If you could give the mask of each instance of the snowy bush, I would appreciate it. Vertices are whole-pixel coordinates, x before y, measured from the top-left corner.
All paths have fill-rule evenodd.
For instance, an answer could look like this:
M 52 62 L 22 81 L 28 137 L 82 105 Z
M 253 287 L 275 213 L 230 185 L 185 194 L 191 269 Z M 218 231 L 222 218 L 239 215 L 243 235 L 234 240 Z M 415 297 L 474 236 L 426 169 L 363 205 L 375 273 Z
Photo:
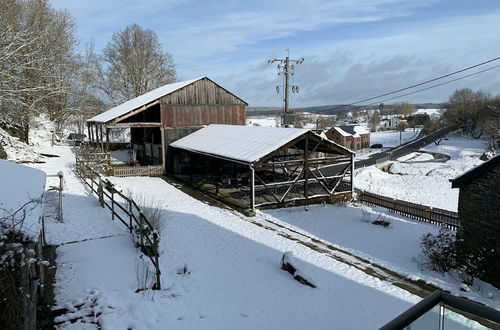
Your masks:
M 133 198 L 137 204 L 141 209 L 142 213 L 149 222 L 155 231 L 160 235 L 165 227 L 166 223 L 167 215 L 164 203 L 154 199 L 149 195 L 140 195 Z M 129 197 L 132 198 L 131 194 Z
M 428 267 L 435 271 L 445 272 L 455 267 L 456 267 L 455 233 L 450 230 L 442 227 L 437 235 L 429 233 L 422 236 L 420 245 L 422 254 L 422 257 L 419 261 L 420 265 L 424 267 Z
M 39 261 L 36 257 L 35 244 L 32 239 L 25 234 L 23 230 L 24 221 L 27 213 L 35 202 L 31 200 L 16 211 L 9 211 L 0 209 L 0 312 L 0 328 L 23 328 L 25 315 L 20 311 L 25 310 L 26 300 L 30 299 L 31 278 L 36 277 L 36 269 L 34 266 L 38 265 Z

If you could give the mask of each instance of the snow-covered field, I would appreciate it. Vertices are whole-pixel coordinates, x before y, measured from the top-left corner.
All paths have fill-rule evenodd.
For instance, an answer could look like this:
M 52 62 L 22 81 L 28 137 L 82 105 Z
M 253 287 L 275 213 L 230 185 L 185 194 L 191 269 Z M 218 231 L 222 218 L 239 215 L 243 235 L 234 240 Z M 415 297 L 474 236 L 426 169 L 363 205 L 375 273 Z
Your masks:
M 402 133 L 400 141 L 400 132 L 398 131 L 389 130 L 385 131 L 373 132 L 370 135 L 370 145 L 377 144 L 381 144 L 385 147 L 393 147 L 398 146 L 402 143 L 405 143 L 410 141 L 416 139 L 420 132 L 419 129 L 414 130 L 410 128 L 403 132 Z
M 416 114 L 427 114 L 431 117 L 436 117 L 440 116 L 440 113 L 441 109 L 418 109 L 416 112 Z
M 452 189 L 449 180 L 455 178 L 473 167 L 482 163 L 479 157 L 484 151 L 484 141 L 458 135 L 451 135 L 447 140 L 443 140 L 439 146 L 429 145 L 421 150 L 437 153 L 441 153 L 449 156 L 450 160 L 443 162 L 426 161 L 433 157 L 429 154 L 423 153 L 409 155 L 393 163 L 387 173 L 373 166 L 368 167 L 357 170 L 355 176 L 355 184 L 357 188 L 390 197 L 457 212 L 459 189 Z
M 281 125 L 281 121 L 279 116 L 275 116 L 277 117 L 248 117 L 246 120 L 246 125 L 250 125 L 268 127 L 278 127 Z

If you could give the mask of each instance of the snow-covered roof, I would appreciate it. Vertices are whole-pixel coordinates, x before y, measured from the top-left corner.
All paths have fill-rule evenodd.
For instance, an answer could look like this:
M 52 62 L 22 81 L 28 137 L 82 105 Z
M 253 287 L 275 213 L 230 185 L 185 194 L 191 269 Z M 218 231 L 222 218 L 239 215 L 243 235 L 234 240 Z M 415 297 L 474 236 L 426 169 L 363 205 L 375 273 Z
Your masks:
M 334 127 L 335 130 L 343 136 L 347 136 L 360 137 L 361 134 L 369 134 L 368 130 L 362 126 L 358 125 L 346 125 L 342 126 L 338 126 Z
M 42 213 L 42 205 L 41 198 L 45 189 L 46 175 L 43 171 L 4 160 L 0 160 L 0 187 L 9 187 L 0 191 L 0 217 L 10 214 L 18 209 L 25 204 L 33 200 L 33 203 L 28 204 L 25 209 L 26 213 L 22 229 L 24 233 L 35 240 L 38 238 L 40 227 L 39 219 Z
M 471 169 L 459 176 L 453 179 L 449 179 L 452 184 L 452 188 L 459 188 L 465 184 L 466 184 L 473 180 L 479 176 L 487 172 L 496 167 L 500 166 L 500 154 L 487 161 Z
M 343 136 L 350 136 L 352 135 L 348 133 L 341 128 L 339 127 L 333 127 L 334 131 L 335 130 Z
M 203 153 L 251 164 L 301 135 L 310 131 L 309 129 L 290 128 L 251 126 L 227 125 L 212 124 L 170 144 L 170 146 L 196 152 Z
M 199 78 L 183 81 L 165 85 L 156 89 L 125 102 L 98 115 L 86 121 L 90 122 L 96 122 L 105 123 L 123 115 L 140 107 L 156 100 L 160 98 L 206 77 L 199 77 Z

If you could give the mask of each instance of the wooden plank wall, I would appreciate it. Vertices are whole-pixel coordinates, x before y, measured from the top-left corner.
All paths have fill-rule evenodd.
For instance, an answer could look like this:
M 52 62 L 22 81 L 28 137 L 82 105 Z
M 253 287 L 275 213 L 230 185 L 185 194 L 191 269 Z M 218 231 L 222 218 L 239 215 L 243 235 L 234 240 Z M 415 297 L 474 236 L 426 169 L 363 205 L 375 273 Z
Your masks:
M 216 124 L 245 125 L 245 105 L 166 105 L 162 104 L 161 108 L 162 112 L 162 126 L 165 127 L 192 126 Z
M 172 104 L 179 105 L 177 104 L 190 105 L 200 104 L 223 105 L 246 105 L 244 102 L 218 85 L 207 79 L 201 79 L 192 84 L 161 98 L 160 101 L 161 104 Z

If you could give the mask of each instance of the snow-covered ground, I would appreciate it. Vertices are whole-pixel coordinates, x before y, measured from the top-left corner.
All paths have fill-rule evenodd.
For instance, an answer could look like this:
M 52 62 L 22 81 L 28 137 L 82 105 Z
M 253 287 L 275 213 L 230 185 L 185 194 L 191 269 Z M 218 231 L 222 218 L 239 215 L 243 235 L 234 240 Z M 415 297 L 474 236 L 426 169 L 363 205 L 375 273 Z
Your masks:
M 392 223 L 388 229 L 360 221 L 361 211 L 358 207 L 314 206 L 306 213 L 302 207 L 258 213 L 256 217 L 248 218 L 236 212 L 211 206 L 189 196 L 159 178 L 112 178 L 119 188 L 139 196 L 148 195 L 162 203 L 167 213 L 160 246 L 163 290 L 134 293 L 143 283 L 143 275 L 149 264 L 141 258 L 125 228 L 117 221 L 112 221 L 109 211 L 100 207 L 97 200 L 73 174 L 74 157 L 69 147 L 55 146 L 49 151 L 61 157 L 48 159 L 46 163 L 31 165 L 51 174 L 64 171 L 66 187 L 64 194 L 64 222 L 49 220 L 46 225 L 48 243 L 57 244 L 56 302 L 58 307 L 66 307 L 71 311 L 57 319 L 60 329 L 95 329 L 95 325 L 89 322 L 98 320 L 104 329 L 157 329 L 161 328 L 192 329 L 242 329 L 294 329 L 335 327 L 347 329 L 378 328 L 421 299 L 387 281 L 380 279 L 287 237 L 262 225 L 270 221 L 281 226 L 288 226 L 297 233 L 314 237 L 414 278 L 423 278 L 455 293 L 459 293 L 459 284 L 453 276 L 418 271 L 414 258 L 418 251 L 418 241 L 421 234 L 436 231 L 436 227 L 395 217 L 385 213 Z M 318 286 L 314 289 L 300 284 L 280 268 L 280 259 L 285 251 L 292 251 L 301 271 Z M 486 285 L 482 292 L 492 292 L 492 298 L 488 299 L 477 293 L 469 293 L 470 297 L 498 308 L 499 293 Z M 75 323 L 63 322 L 75 315 L 88 315 Z M 48 185 L 56 185 L 57 178 L 49 177 Z M 380 210 L 367 208 L 375 218 Z M 103 313 L 94 318 L 92 313 Z
M 408 128 L 404 133 L 403 131 L 400 139 L 400 132 L 398 131 L 389 130 L 385 131 L 373 132 L 370 135 L 370 145 L 377 144 L 381 144 L 385 147 L 393 147 L 398 146 L 402 143 L 405 143 L 410 141 L 416 139 L 420 132 L 419 129 L 413 130 L 412 128 Z
M 348 329 L 380 326 L 419 300 L 419 298 L 387 282 L 380 280 L 250 222 L 256 218 L 247 218 L 235 212 L 210 206 L 187 195 L 158 178 L 112 178 L 119 186 L 137 195 L 150 194 L 164 203 L 168 214 L 162 235 L 160 260 L 164 291 L 134 293 L 140 286 L 136 275 L 144 269 L 144 263 L 124 227 L 112 220 L 108 211 L 102 208 L 72 173 L 73 156 L 69 147 L 54 147 L 52 151 L 61 157 L 49 159 L 46 164 L 33 164 L 51 175 L 61 170 L 65 173 L 64 222 L 47 222 L 47 240 L 53 244 L 61 244 L 57 251 L 56 302 L 59 307 L 69 307 L 84 303 L 87 308 L 104 312 L 98 317 L 104 328 L 156 329 L 161 328 L 194 329 L 233 329 L 236 323 L 239 329 L 265 328 L 270 329 L 317 327 L 321 328 L 336 324 Z M 293 251 L 302 271 L 314 280 L 318 287 L 314 289 L 301 285 L 279 267 L 280 260 L 284 251 Z M 84 327 L 79 321 L 73 324 L 65 322 L 60 328 L 74 329 Z M 70 313 L 57 320 L 70 319 Z M 178 274 L 185 265 L 188 272 Z M 74 313 L 85 313 L 81 310 Z
M 34 150 L 60 156 L 44 159 L 45 163 L 29 164 L 48 173 L 47 187 L 58 185 L 57 171 L 64 172 L 64 218 L 62 222 L 50 217 L 46 220 L 46 237 L 50 244 L 58 245 L 55 296 L 57 308 L 66 307 L 69 312 L 55 319 L 60 329 L 95 329 L 97 321 L 103 329 L 235 329 L 284 329 L 323 328 L 362 329 L 379 327 L 421 299 L 387 280 L 377 277 L 349 263 L 358 256 L 414 279 L 423 279 L 455 294 L 464 295 L 500 309 L 500 292 L 481 282 L 468 293 L 459 292 L 460 283 L 455 275 L 419 270 L 415 258 L 418 254 L 420 235 L 438 231 L 436 227 L 395 216 L 381 209 L 364 206 L 311 206 L 307 212 L 302 208 L 291 208 L 258 213 L 250 218 L 230 210 L 218 208 L 193 198 L 159 178 L 111 178 L 121 190 L 158 201 L 166 213 L 161 234 L 160 257 L 163 290 L 134 292 L 152 281 L 149 264 L 136 249 L 128 231 L 117 220 L 113 221 L 108 210 L 100 207 L 97 200 L 75 175 L 73 148 L 39 143 Z M 446 153 L 459 164 L 472 164 L 472 155 L 478 155 L 477 141 L 456 137 L 436 147 L 429 147 L 429 151 Z M 280 268 L 280 259 L 286 251 L 292 251 L 300 271 L 318 287 L 314 289 L 300 284 Z M 363 209 L 374 218 L 381 214 L 392 222 L 388 229 L 361 221 Z M 405 160 L 415 166 L 428 159 L 428 154 L 417 153 Z M 329 252 L 310 246 L 318 242 Z M 76 323 L 67 322 L 75 316 L 83 316 Z M 395 177 L 409 177 L 413 175 L 383 174 Z M 357 172 L 357 182 L 365 174 Z M 422 187 L 421 194 L 428 195 Z
M 447 140 L 443 140 L 439 146 L 432 144 L 422 149 L 429 152 L 440 153 L 450 156 L 450 160 L 443 162 L 425 161 L 430 159 L 431 155 L 426 153 L 410 154 L 393 163 L 388 172 L 384 172 L 374 166 L 358 169 L 355 175 L 355 187 L 381 195 L 448 210 L 457 211 L 459 190 L 451 188 L 450 180 L 462 174 L 473 167 L 482 163 L 479 157 L 484 151 L 484 141 L 458 135 L 450 135 Z
M 281 125 L 281 121 L 279 116 L 274 116 L 276 117 L 248 117 L 246 120 L 246 125 L 250 125 L 268 127 L 278 127 Z

